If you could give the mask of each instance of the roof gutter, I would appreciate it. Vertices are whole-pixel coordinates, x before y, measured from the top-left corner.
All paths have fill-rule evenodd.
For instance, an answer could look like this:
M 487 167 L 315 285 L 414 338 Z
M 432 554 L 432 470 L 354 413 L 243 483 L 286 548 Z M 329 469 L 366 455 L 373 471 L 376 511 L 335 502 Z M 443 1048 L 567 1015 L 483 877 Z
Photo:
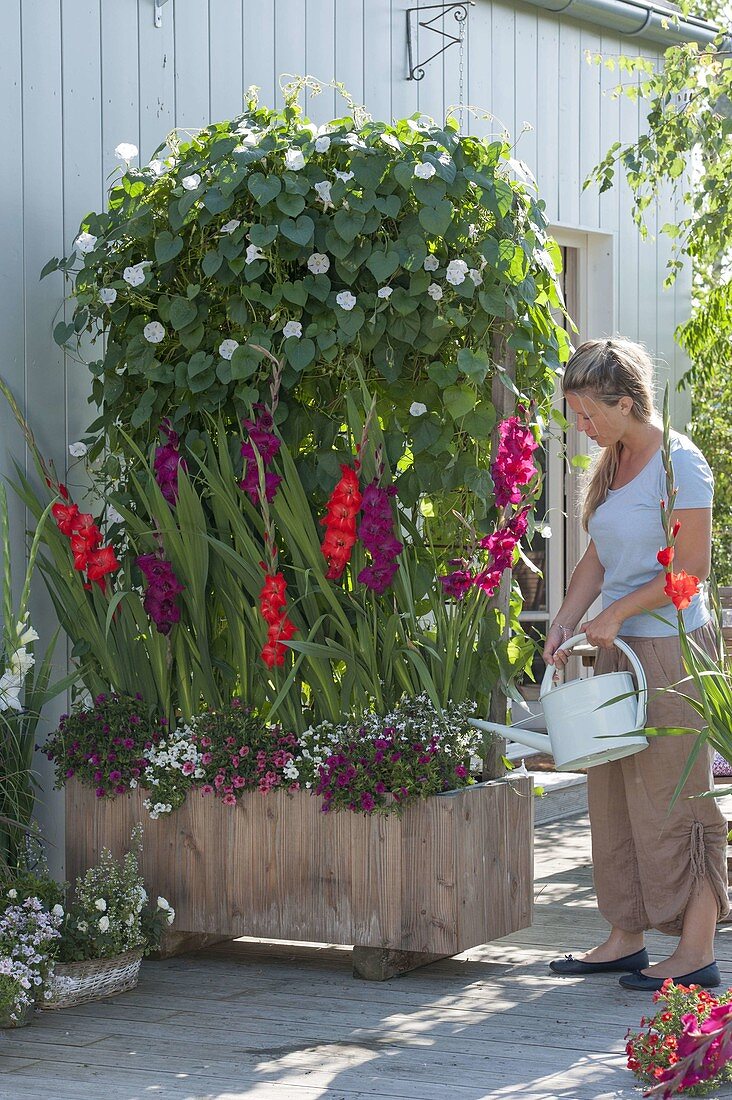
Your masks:
M 623 37 L 636 37 L 651 41 L 666 47 L 692 41 L 705 45 L 712 42 L 719 33 L 719 28 L 713 24 L 692 16 L 686 16 L 650 2 L 639 0 L 527 0 L 532 4 L 555 14 L 565 14 L 576 19 L 611 29 Z

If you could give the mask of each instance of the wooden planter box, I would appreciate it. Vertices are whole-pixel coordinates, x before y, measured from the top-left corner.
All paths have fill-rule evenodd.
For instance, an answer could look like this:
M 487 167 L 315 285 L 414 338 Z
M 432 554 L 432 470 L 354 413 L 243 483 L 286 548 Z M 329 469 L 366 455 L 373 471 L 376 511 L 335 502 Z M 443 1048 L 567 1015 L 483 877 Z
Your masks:
M 144 822 L 143 877 L 154 895 L 163 894 L 176 909 L 176 932 L 232 938 L 239 936 L 356 945 L 356 968 L 361 976 L 380 978 L 493 940 L 531 924 L 533 901 L 533 799 L 531 779 L 496 780 L 412 803 L 401 817 L 368 817 L 347 812 L 322 814 L 321 800 L 305 792 L 247 792 L 236 807 L 225 806 L 211 796 L 190 795 L 182 809 L 153 821 L 142 807 L 143 793 L 139 790 L 112 800 L 97 800 L 93 791 L 74 780 L 66 786 L 66 874 L 70 882 L 96 861 L 103 845 L 118 856 L 124 851 L 134 824 Z

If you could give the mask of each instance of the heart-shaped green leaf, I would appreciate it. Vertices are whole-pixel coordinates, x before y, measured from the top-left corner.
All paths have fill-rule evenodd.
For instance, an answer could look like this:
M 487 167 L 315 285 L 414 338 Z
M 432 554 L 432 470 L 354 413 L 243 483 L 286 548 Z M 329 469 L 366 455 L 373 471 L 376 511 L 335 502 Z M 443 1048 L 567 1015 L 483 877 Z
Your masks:
M 456 420 L 465 415 L 473 409 L 476 401 L 476 395 L 470 387 L 466 386 L 451 386 L 444 391 L 443 398 L 444 404 L 451 417 Z
M 223 261 L 222 255 L 218 251 L 208 250 L 204 255 L 201 265 L 204 275 L 211 277 L 220 268 Z
M 366 262 L 366 266 L 374 276 L 377 281 L 381 283 L 387 280 L 395 273 L 399 266 L 399 255 L 393 251 L 374 251 Z
M 434 206 L 422 206 L 419 211 L 419 220 L 425 231 L 434 236 L 443 236 L 451 224 L 453 209 L 452 204 L 447 200 L 443 200 Z
M 249 190 L 259 205 L 265 205 L 271 201 L 280 194 L 282 186 L 280 180 L 277 176 L 273 175 L 266 176 L 261 173 L 253 173 L 249 178 L 247 184 Z
M 478 383 L 482 383 L 485 379 L 488 373 L 490 365 L 489 357 L 485 351 L 481 349 L 474 351 L 468 348 L 462 348 L 458 353 L 457 361 L 459 369 L 465 374 Z
M 170 322 L 175 330 L 180 330 L 191 324 L 196 317 L 198 310 L 195 302 L 181 297 L 176 297 L 171 300 L 170 311 Z
M 283 235 L 289 240 L 299 245 L 304 246 L 308 244 L 312 239 L 314 231 L 314 224 L 311 218 L 306 215 L 300 215 L 296 221 L 288 217 L 283 219 L 280 225 L 280 229 Z
M 364 214 L 351 210 L 339 209 L 333 219 L 333 224 L 336 231 L 343 240 L 350 243 L 354 241 L 363 228 L 366 219 Z
M 292 217 L 297 217 L 303 210 L 306 204 L 304 199 L 300 194 L 280 193 L 276 199 L 276 205 L 281 212 Z
M 316 347 L 314 341 L 307 338 L 298 339 L 297 337 L 290 337 L 284 341 L 284 349 L 286 357 L 291 366 L 298 372 L 304 370 L 315 359 Z
M 268 247 L 277 237 L 279 230 L 277 225 L 253 224 L 249 231 L 249 236 L 251 243 L 260 248 Z
M 431 380 L 441 389 L 445 389 L 456 382 L 458 375 L 458 370 L 454 365 L 435 362 L 428 367 L 428 374 Z
M 241 344 L 233 353 L 231 361 L 231 376 L 233 380 L 245 380 L 252 376 L 257 370 L 259 365 L 258 359 L 253 350 Z
M 173 236 L 168 230 L 164 230 L 155 238 L 154 248 L 157 261 L 162 264 L 168 262 L 177 256 L 181 251 L 184 245 L 183 239 L 179 235 Z

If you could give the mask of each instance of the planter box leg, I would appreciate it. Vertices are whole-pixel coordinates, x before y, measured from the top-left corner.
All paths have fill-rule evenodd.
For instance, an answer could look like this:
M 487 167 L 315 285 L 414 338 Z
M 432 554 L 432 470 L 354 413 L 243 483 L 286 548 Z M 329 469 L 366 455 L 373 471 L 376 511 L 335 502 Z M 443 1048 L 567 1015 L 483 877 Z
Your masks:
M 198 933 L 165 931 L 159 949 L 150 954 L 149 958 L 160 960 L 170 958 L 178 955 L 202 950 L 214 944 L 229 940 L 234 937 L 211 933 Z
M 352 959 L 353 977 L 373 981 L 383 981 L 450 956 L 441 953 L 415 952 L 370 947 L 354 946 Z

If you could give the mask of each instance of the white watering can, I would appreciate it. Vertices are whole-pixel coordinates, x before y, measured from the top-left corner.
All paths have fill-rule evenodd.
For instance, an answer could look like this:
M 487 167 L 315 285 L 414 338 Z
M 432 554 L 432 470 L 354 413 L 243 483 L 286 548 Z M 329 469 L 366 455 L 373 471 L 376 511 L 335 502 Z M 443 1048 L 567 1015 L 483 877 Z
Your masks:
M 586 768 L 632 755 L 647 747 L 648 742 L 642 731 L 645 724 L 647 693 L 647 683 L 643 668 L 636 655 L 622 640 L 616 639 L 615 644 L 630 660 L 638 682 L 637 692 L 630 672 L 614 672 L 554 685 L 555 666 L 548 665 L 539 691 L 549 734 L 542 733 L 475 719 L 470 720 L 471 725 L 487 732 L 498 734 L 540 751 L 552 753 L 557 767 Z M 566 640 L 559 649 L 569 650 L 587 640 L 584 633 Z

